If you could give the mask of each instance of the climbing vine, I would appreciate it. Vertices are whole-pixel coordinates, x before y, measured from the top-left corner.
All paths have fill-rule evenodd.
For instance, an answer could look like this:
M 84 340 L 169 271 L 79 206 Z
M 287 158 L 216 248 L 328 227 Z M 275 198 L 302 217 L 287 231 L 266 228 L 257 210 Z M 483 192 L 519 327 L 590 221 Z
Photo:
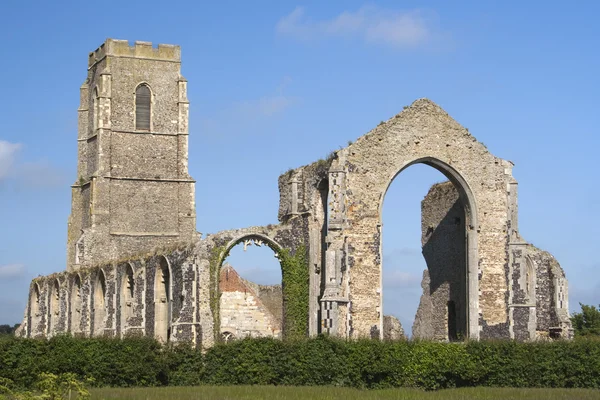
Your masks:
M 211 251 L 209 262 L 210 285 L 209 288 L 210 303 L 209 303 L 211 312 L 213 317 L 213 331 L 215 340 L 220 340 L 220 297 L 219 278 L 220 268 L 223 260 L 226 258 L 227 254 L 224 254 L 226 250 L 225 246 L 216 246 Z
M 283 249 L 278 252 L 278 257 L 280 261 L 282 269 L 282 285 L 284 309 L 284 337 L 288 339 L 292 338 L 305 337 L 308 332 L 309 300 L 309 270 L 305 245 L 300 245 L 293 256 L 288 249 Z
M 294 254 L 288 249 L 279 249 L 271 243 L 266 243 L 277 255 L 282 268 L 283 318 L 283 333 L 285 338 L 291 338 L 306 337 L 308 330 L 309 298 L 309 273 L 306 249 L 304 245 L 299 246 Z M 210 300 L 210 308 L 213 319 L 213 327 L 215 340 L 220 341 L 220 293 L 219 282 L 221 265 L 228 255 L 228 249 L 224 246 L 216 246 L 211 251 L 209 262 L 210 284 L 209 290 Z

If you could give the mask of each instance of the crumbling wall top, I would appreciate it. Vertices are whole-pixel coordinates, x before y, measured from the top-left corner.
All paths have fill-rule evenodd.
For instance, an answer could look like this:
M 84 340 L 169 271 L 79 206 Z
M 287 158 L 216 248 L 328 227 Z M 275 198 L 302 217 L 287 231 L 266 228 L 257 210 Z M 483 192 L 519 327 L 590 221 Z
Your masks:
M 139 58 L 177 62 L 181 61 L 181 53 L 180 46 L 167 44 L 159 44 L 154 48 L 151 42 L 136 41 L 132 47 L 127 40 L 118 40 L 109 38 L 97 49 L 89 54 L 88 65 L 89 69 L 107 56 Z

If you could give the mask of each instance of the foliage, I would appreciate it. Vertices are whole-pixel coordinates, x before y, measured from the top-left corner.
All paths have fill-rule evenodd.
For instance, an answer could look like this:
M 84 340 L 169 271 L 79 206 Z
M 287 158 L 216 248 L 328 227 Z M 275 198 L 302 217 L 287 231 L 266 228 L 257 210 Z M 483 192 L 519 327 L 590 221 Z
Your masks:
M 302 245 L 293 253 L 287 249 L 278 249 L 269 242 L 265 243 L 276 253 L 282 267 L 283 319 L 283 334 L 285 338 L 300 337 L 305 337 L 308 332 L 309 276 L 306 246 Z M 209 264 L 209 269 L 211 284 L 209 289 L 210 295 L 210 307 L 214 322 L 213 326 L 215 341 L 220 342 L 220 300 L 219 277 L 221 265 L 228 255 L 225 246 L 212 248 Z
M 574 313 L 571 318 L 571 320 L 574 330 L 576 336 L 600 336 L 600 305 L 597 309 L 595 306 L 579 303 L 582 311 L 579 313 Z
M 305 337 L 308 333 L 309 297 L 309 270 L 307 256 L 307 251 L 304 245 L 300 245 L 296 250 L 294 254 L 288 249 L 283 249 L 278 252 L 278 256 L 282 270 L 282 286 L 284 318 L 283 325 L 283 333 L 285 338 L 296 338 Z
M 209 262 L 209 273 L 210 277 L 209 296 L 209 304 L 213 319 L 213 334 L 216 341 L 220 340 L 220 297 L 221 295 L 219 286 L 220 270 L 222 262 L 227 256 L 225 246 L 216 246 L 211 251 Z
M 566 388 L 600 388 L 600 340 L 583 338 L 572 341 L 521 343 L 510 341 L 489 341 L 458 343 L 444 343 L 421 341 L 340 340 L 322 336 L 310 339 L 279 340 L 267 338 L 253 339 L 249 338 L 218 344 L 205 351 L 180 344 L 162 345 L 155 340 L 140 337 L 124 338 L 78 338 L 60 336 L 47 340 L 40 340 L 9 337 L 0 339 L 0 393 L 5 395 L 35 388 L 40 376 L 46 376 L 45 390 L 77 389 L 75 382 L 92 378 L 94 386 L 132 387 L 136 386 L 227 385 L 343 386 L 364 389 L 410 387 L 431 390 L 460 387 L 481 386 Z
M 0 335 L 13 335 L 16 330 L 20 325 L 18 323 L 13 326 L 11 326 L 7 324 L 0 325 Z
M 41 373 L 36 384 L 36 392 L 15 389 L 11 380 L 0 378 L 0 400 L 53 400 L 72 399 L 74 395 L 79 400 L 90 399 L 90 394 L 85 385 L 92 380 L 81 381 L 72 373 L 66 373 L 58 375 L 50 373 Z

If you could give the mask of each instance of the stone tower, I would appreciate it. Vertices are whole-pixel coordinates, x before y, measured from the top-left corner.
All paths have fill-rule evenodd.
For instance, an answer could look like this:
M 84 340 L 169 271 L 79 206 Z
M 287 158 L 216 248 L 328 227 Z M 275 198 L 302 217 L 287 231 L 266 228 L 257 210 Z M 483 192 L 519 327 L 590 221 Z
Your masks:
M 188 116 L 187 83 L 180 73 L 180 46 L 160 45 L 155 49 L 149 42 L 137 42 L 131 47 L 127 41 L 107 39 L 105 43 L 89 55 L 87 79 L 80 89 L 80 101 L 78 131 L 78 177 L 72 188 L 72 207 L 68 223 L 67 270 L 72 271 L 99 263 L 149 251 L 155 247 L 194 240 L 197 236 L 194 191 L 195 181 L 188 175 Z

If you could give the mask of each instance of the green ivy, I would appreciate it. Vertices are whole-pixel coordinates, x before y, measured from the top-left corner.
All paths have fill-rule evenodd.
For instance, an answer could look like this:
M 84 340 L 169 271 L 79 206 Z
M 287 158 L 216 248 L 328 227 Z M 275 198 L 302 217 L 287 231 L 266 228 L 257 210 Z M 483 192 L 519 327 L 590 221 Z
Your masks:
M 282 269 L 282 286 L 284 309 L 284 328 L 283 332 L 286 339 L 295 338 L 306 337 L 308 333 L 309 299 L 309 271 L 306 248 L 301 244 L 293 255 L 289 249 L 283 249 L 278 252 L 278 257 L 280 261 Z
M 210 297 L 209 302 L 210 308 L 213 318 L 213 332 L 215 341 L 220 341 L 220 296 L 221 294 L 219 286 L 220 270 L 223 260 L 227 257 L 225 246 L 216 246 L 211 251 L 209 262 L 209 270 L 210 278 L 209 295 Z
M 281 265 L 282 271 L 283 315 L 283 338 L 295 338 L 306 337 L 308 333 L 309 297 L 309 273 L 306 249 L 304 245 L 299 246 L 294 254 L 288 249 L 278 249 L 269 242 L 265 243 L 276 253 Z M 216 246 L 211 251 L 209 262 L 210 284 L 209 290 L 210 300 L 210 307 L 213 318 L 213 325 L 215 341 L 220 341 L 220 294 L 219 281 L 220 269 L 229 252 L 225 246 Z

